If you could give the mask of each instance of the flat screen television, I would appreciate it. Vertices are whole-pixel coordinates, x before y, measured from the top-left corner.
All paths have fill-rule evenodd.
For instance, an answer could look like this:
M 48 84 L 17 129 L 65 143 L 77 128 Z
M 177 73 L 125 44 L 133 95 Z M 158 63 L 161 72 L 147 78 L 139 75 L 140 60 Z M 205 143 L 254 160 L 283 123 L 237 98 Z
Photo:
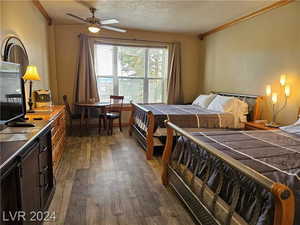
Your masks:
M 0 126 L 16 120 L 24 116 L 26 111 L 25 98 L 24 83 L 21 74 L 20 65 L 18 64 L 0 61 Z

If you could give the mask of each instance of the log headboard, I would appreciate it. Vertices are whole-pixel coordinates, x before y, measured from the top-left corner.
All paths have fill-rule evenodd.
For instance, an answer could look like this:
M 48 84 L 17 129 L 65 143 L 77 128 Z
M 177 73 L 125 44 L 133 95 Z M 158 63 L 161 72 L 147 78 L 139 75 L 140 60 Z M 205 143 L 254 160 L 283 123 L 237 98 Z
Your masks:
M 218 92 L 214 91 L 211 93 L 217 94 L 222 96 L 235 97 L 247 103 L 249 108 L 248 107 L 249 113 L 247 117 L 248 121 L 253 121 L 261 119 L 261 107 L 263 99 L 263 97 L 261 96 L 256 95 L 240 94 L 234 93 Z

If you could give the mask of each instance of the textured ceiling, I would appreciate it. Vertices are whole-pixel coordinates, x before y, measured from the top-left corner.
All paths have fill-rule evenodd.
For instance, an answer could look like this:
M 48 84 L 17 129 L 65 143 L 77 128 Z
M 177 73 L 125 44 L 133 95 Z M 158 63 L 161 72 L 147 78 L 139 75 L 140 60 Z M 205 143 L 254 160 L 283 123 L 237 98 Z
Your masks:
M 119 27 L 157 31 L 196 33 L 198 34 L 204 32 L 244 15 L 266 6 L 272 3 L 272 1 L 248 0 L 227 1 L 225 0 L 206 0 L 208 1 L 198 0 L 191 1 L 185 0 L 161 0 L 157 1 L 149 0 L 117 0 L 80 1 L 78 0 L 40 0 L 42 4 L 53 19 L 55 24 L 77 24 L 81 22 L 65 15 L 65 13 L 72 13 L 84 18 L 90 16 L 88 5 L 97 8 L 96 16 L 102 19 L 115 18 L 120 20 Z

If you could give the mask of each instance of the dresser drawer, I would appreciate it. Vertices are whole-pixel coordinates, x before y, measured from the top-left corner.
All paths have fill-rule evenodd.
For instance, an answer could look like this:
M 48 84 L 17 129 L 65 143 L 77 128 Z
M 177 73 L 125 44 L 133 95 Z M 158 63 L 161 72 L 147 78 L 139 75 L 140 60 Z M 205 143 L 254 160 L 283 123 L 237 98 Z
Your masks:
M 51 131 L 53 136 L 57 134 L 56 133 L 60 128 L 65 129 L 65 114 L 63 111 L 52 123 L 52 127 Z
M 56 144 L 56 145 L 53 146 L 53 147 L 52 155 L 54 168 L 55 170 L 61 158 L 63 152 L 65 140 L 65 136 L 63 135 Z
M 65 113 L 63 110 L 54 120 L 52 124 L 52 127 L 64 126 L 65 122 Z
M 51 139 L 52 141 L 52 147 L 53 149 L 56 144 L 57 146 L 57 144 L 64 135 L 65 131 L 63 128 L 58 128 L 54 134 L 53 134 Z

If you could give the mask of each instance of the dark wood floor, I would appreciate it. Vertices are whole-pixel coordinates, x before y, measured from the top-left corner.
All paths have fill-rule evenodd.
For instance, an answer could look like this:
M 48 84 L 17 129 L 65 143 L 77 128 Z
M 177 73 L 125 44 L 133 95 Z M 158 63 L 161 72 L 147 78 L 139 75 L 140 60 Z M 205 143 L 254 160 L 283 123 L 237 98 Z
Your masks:
M 99 136 L 91 134 L 89 137 L 68 137 L 63 160 L 59 169 L 57 177 L 57 186 L 55 195 L 49 210 L 51 212 L 55 211 L 56 215 L 56 221 L 44 224 L 51 225 L 133 225 L 194 225 L 190 215 L 175 196 L 173 192 L 165 188 L 160 182 L 161 165 L 159 157 L 151 161 L 146 161 L 144 151 L 138 146 L 134 140 L 127 135 L 127 129 L 121 133 L 115 129 L 113 136 Z

